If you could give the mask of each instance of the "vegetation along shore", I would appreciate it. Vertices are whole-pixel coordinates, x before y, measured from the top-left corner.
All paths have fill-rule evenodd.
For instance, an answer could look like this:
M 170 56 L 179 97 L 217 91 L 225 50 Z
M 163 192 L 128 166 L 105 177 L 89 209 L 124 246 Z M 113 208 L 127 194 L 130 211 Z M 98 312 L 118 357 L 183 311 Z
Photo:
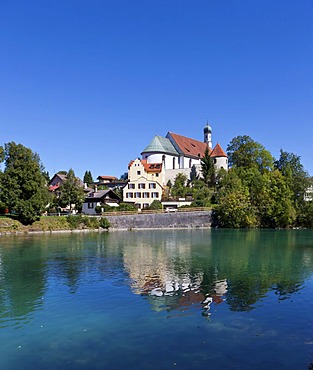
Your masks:
M 193 200 L 189 207 L 205 207 L 212 210 L 212 221 L 214 226 L 228 228 L 313 228 L 313 206 L 312 197 L 306 197 L 307 190 L 313 187 L 312 179 L 303 167 L 299 156 L 281 150 L 279 158 L 275 159 L 265 147 L 248 136 L 236 136 L 227 147 L 227 153 L 229 164 L 229 171 L 220 168 L 217 172 L 207 150 L 201 161 L 201 174 L 188 177 L 181 173 L 176 176 L 174 183 L 168 183 L 164 191 L 164 196 L 176 198 L 188 197 Z M 20 144 L 10 142 L 0 148 L 0 156 L 2 164 L 0 175 L 0 211 L 4 216 L 0 221 L 0 233 L 17 232 L 67 230 L 108 229 L 111 225 L 106 217 L 87 217 L 81 213 L 83 203 L 86 197 L 82 184 L 75 175 L 74 170 L 64 171 L 66 179 L 57 193 L 51 193 L 48 186 L 50 178 L 39 158 L 38 154 Z M 98 207 L 99 216 L 104 211 L 108 214 L 113 211 L 136 209 L 135 205 L 125 204 L 122 199 L 118 206 L 112 207 L 105 204 Z M 58 214 L 60 206 L 69 205 L 69 216 L 44 216 L 53 213 Z M 161 202 L 157 201 L 151 204 L 151 209 L 163 208 Z M 89 187 L 93 186 L 90 170 L 85 173 L 89 175 Z M 122 189 L 113 189 L 121 197 Z

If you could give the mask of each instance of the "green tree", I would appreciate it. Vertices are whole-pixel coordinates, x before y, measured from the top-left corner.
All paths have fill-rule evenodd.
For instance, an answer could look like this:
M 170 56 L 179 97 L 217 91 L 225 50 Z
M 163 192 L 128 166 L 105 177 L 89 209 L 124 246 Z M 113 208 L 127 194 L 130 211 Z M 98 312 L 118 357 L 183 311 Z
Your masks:
M 42 172 L 42 166 L 38 154 L 32 152 L 31 149 L 25 147 L 21 144 L 11 142 L 6 144 L 3 151 L 5 168 L 1 176 L 1 185 L 0 199 L 8 207 L 10 211 L 16 213 L 18 220 L 24 224 L 30 224 L 37 220 L 44 210 L 48 202 L 48 191 L 45 184 L 45 178 Z
M 186 191 L 187 193 L 189 189 L 186 186 L 187 181 L 187 177 L 186 175 L 182 173 L 178 173 L 176 177 L 175 178 L 174 183 L 171 189 L 171 195 L 175 197 L 185 197 Z
M 208 146 L 205 150 L 204 156 L 201 160 L 201 166 L 202 176 L 204 180 L 208 187 L 213 187 L 215 184 L 215 170 L 213 160 L 210 156 Z
M 309 185 L 309 176 L 301 163 L 301 158 L 293 153 L 289 153 L 281 150 L 279 159 L 274 162 L 275 166 L 283 175 L 287 180 L 289 186 L 292 192 L 293 200 L 296 207 L 303 205 L 304 199 L 304 195 L 305 191 Z
M 244 228 L 257 227 L 258 223 L 255 209 L 250 200 L 249 188 L 242 181 L 235 170 L 231 170 L 220 180 L 217 198 L 217 204 L 215 212 L 216 220 L 219 226 L 230 228 Z
M 69 205 L 71 211 L 74 209 L 78 210 L 82 207 L 82 203 L 84 202 L 85 197 L 82 185 L 78 178 L 76 177 L 74 172 L 73 169 L 70 169 L 67 174 L 67 178 L 66 179 L 60 187 L 61 196 L 61 200 L 63 205 Z
M 230 166 L 235 167 L 239 167 L 252 168 L 250 167 L 258 168 L 260 172 L 264 172 L 266 170 L 271 170 L 273 167 L 273 162 L 274 160 L 270 152 L 265 149 L 263 145 L 254 141 L 251 137 L 246 135 L 242 136 L 238 136 L 232 139 L 230 143 L 227 147 L 227 152 Z
M 86 171 L 83 178 L 83 182 L 89 186 L 92 184 L 93 184 L 94 181 L 92 176 L 91 171 Z

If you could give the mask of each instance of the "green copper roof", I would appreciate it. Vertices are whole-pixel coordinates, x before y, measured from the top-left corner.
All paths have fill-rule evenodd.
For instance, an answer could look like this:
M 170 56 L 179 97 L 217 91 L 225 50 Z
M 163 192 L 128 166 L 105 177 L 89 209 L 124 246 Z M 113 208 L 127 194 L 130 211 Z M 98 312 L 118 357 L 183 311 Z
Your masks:
M 178 155 L 178 153 L 169 139 L 165 138 L 161 136 L 155 136 L 150 143 L 143 151 L 142 153 L 154 152 L 158 152 L 175 155 Z

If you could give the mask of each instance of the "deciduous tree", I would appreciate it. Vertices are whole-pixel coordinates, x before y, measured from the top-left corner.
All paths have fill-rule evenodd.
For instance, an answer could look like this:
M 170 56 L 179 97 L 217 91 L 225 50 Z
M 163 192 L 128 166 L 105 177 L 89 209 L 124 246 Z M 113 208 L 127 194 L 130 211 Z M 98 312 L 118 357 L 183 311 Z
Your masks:
M 0 197 L 2 202 L 5 203 L 9 210 L 17 215 L 19 221 L 25 224 L 30 224 L 37 220 L 44 210 L 48 202 L 48 191 L 46 187 L 45 180 L 42 170 L 42 165 L 39 156 L 30 149 L 25 147 L 22 144 L 10 143 L 5 144 L 3 153 L 4 155 L 4 170 L 1 174 L 1 188 Z
M 70 169 L 67 174 L 67 178 L 66 179 L 60 187 L 61 195 L 61 200 L 63 205 L 69 205 L 71 211 L 74 209 L 78 210 L 81 208 L 85 198 L 83 188 L 80 180 L 76 177 L 74 172 L 73 169 Z

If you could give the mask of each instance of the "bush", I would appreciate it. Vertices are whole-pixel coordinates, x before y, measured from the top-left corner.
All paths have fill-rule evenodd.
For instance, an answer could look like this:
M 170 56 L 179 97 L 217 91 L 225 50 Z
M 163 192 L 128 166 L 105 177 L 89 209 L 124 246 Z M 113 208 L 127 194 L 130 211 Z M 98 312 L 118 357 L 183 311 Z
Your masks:
M 110 225 L 111 227 L 110 223 L 107 218 L 101 218 L 99 221 L 99 226 L 104 229 L 109 229 Z
M 158 200 L 154 200 L 147 209 L 151 210 L 155 210 L 162 209 L 162 203 Z
M 115 210 L 120 211 L 136 211 L 137 209 L 137 207 L 132 204 L 126 203 L 120 203 L 119 207 L 115 207 L 118 208 Z
M 73 229 L 78 229 L 82 222 L 82 216 L 80 215 L 70 215 L 67 217 L 67 221 L 70 227 L 70 229 L 75 230 Z
M 93 229 L 98 229 L 99 227 L 99 222 L 97 218 L 95 217 L 91 217 L 85 216 L 81 218 L 84 225 L 88 228 Z

